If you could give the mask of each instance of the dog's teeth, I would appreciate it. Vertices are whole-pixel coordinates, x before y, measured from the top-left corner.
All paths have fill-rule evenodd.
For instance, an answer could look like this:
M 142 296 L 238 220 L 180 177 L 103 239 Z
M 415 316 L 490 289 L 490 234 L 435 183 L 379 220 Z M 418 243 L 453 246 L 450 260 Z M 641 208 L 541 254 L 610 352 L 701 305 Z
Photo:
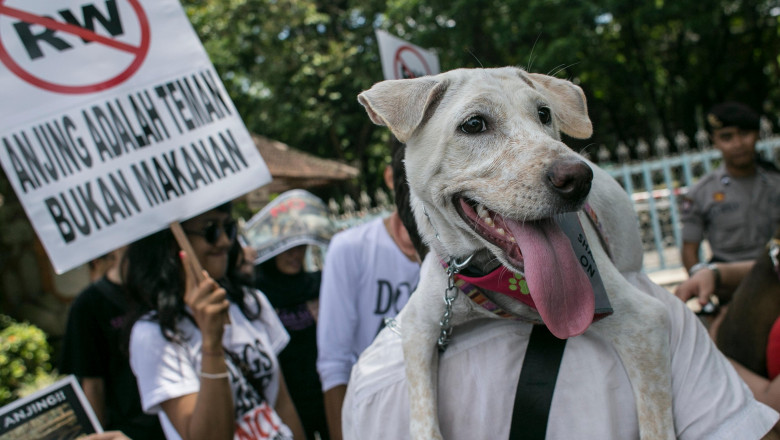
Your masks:
M 482 205 L 478 205 L 477 209 L 477 213 L 481 219 L 482 217 L 483 219 L 488 217 L 488 212 L 486 208 Z
M 490 217 L 488 217 L 484 219 L 485 224 L 486 224 L 491 227 L 494 227 L 494 222 L 492 218 Z
M 515 243 L 516 241 L 516 239 L 512 236 L 510 236 L 509 239 L 512 243 Z
M 505 232 L 503 228 L 497 228 L 496 230 L 498 234 L 503 235 L 505 235 Z

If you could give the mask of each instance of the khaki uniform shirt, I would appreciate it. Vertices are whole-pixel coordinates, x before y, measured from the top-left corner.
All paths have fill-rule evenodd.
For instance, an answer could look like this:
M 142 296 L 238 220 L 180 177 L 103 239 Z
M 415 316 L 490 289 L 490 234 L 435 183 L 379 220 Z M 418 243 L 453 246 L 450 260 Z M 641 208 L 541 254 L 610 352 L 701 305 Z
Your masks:
M 728 175 L 723 165 L 699 180 L 682 200 L 681 210 L 682 238 L 684 242 L 701 242 L 705 237 L 708 241 L 715 261 L 735 261 L 755 259 L 780 223 L 780 174 L 759 168 L 754 176 L 742 178 L 733 178 Z

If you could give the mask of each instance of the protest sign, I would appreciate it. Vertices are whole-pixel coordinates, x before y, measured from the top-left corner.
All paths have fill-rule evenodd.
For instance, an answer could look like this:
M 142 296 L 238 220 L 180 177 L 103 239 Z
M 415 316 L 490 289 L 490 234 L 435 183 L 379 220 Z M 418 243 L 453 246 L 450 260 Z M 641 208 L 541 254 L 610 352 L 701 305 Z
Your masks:
M 92 1 L 0 0 L 0 87 L 5 93 L 0 105 L 0 161 L 58 274 L 142 237 L 242 195 L 270 181 L 270 175 L 251 138 L 178 1 L 174 0 L 96 0 Z
M 260 264 L 293 247 L 305 245 L 327 246 L 335 231 L 334 224 L 329 220 L 327 208 L 322 200 L 305 190 L 295 189 L 281 194 L 267 205 L 247 222 L 244 228 L 244 233 L 249 245 L 253 247 L 258 255 L 253 264 Z
M 386 79 L 399 79 L 414 78 L 429 75 L 434 75 L 440 73 L 440 69 L 438 57 L 436 53 L 412 44 L 381 30 L 377 30 L 376 34 L 379 47 L 384 77 Z
M 93 411 L 74 376 L 71 375 L 43 389 L 0 408 L 0 440 L 45 439 L 54 439 L 77 438 L 87 434 L 104 432 L 101 427 Z

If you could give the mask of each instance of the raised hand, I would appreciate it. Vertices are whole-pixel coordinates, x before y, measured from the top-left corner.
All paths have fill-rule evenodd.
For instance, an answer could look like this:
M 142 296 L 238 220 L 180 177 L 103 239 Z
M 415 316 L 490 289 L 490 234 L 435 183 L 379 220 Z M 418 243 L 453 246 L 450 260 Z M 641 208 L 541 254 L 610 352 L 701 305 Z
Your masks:
M 185 252 L 181 250 L 180 255 L 185 272 L 185 289 L 184 302 L 191 310 L 196 324 L 201 331 L 204 351 L 221 351 L 224 326 L 227 321 L 227 311 L 229 304 L 225 290 L 204 270 L 201 275 L 202 281 L 198 282 L 190 260 L 190 256 Z

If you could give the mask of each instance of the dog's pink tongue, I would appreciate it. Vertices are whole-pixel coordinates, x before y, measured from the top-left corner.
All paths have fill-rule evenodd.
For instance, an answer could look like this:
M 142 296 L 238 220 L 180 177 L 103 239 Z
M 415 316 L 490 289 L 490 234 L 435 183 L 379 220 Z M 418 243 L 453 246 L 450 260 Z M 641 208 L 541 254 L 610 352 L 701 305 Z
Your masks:
M 583 334 L 593 320 L 595 304 L 594 294 L 590 282 L 577 259 L 567 236 L 552 219 L 521 223 L 507 220 L 506 225 L 514 237 L 523 255 L 525 276 L 532 299 L 545 324 L 553 335 L 561 339 Z

